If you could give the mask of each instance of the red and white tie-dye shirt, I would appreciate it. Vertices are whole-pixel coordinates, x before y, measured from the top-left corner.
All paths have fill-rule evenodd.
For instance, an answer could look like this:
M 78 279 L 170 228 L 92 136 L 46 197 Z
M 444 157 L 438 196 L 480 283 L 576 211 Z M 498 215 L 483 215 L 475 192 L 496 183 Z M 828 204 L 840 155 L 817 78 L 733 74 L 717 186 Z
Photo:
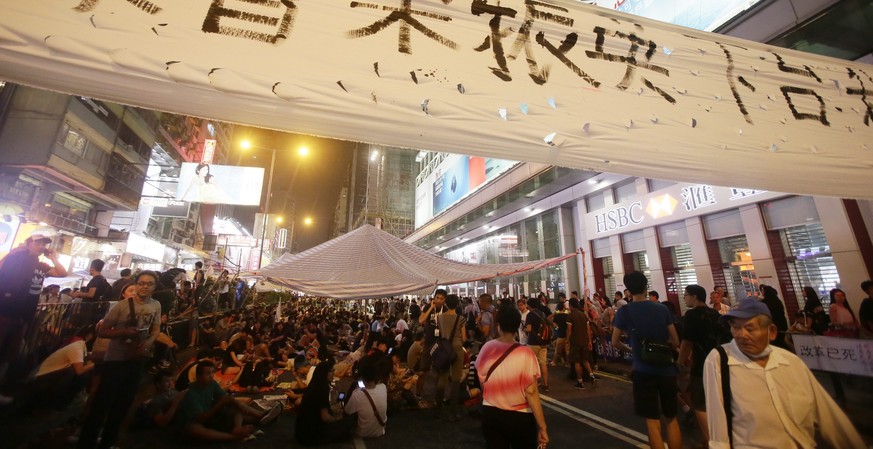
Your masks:
M 482 347 L 475 363 L 480 382 L 483 387 L 483 401 L 484 405 L 510 411 L 531 412 L 527 400 L 525 391 L 532 383 L 536 384 L 541 374 L 538 362 L 534 353 L 526 346 L 515 348 L 494 371 L 486 384 L 485 378 L 492 365 L 497 361 L 512 344 L 494 340 L 490 340 Z

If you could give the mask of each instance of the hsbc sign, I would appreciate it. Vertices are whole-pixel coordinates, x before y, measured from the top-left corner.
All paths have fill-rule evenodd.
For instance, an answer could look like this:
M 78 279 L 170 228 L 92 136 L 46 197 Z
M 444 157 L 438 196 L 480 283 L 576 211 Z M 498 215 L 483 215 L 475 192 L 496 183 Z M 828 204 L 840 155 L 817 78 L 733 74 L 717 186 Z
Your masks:
M 677 184 L 641 197 L 623 202 L 603 211 L 596 211 L 585 215 L 586 229 L 593 230 L 593 236 L 599 237 L 636 230 L 645 227 L 663 224 L 699 215 L 704 211 L 698 209 L 705 208 L 706 213 L 711 213 L 761 201 L 781 197 L 787 194 L 781 193 L 703 185 Z
M 596 226 L 595 229 L 595 234 L 599 234 L 608 231 L 627 228 L 628 226 L 641 224 L 644 218 L 642 203 L 638 201 L 627 206 L 615 208 L 603 213 L 597 214 L 594 217 Z

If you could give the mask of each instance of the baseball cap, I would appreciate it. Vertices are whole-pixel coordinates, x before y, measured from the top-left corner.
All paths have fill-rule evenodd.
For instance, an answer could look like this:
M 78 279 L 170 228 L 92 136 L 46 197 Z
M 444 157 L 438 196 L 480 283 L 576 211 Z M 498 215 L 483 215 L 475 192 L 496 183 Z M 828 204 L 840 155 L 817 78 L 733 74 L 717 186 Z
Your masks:
M 27 239 L 34 242 L 38 242 L 51 243 L 51 238 L 46 234 L 42 232 L 33 232 Z
M 740 301 L 737 307 L 727 312 L 724 316 L 746 319 L 761 315 L 765 315 L 768 317 L 772 318 L 771 312 L 765 304 L 754 298 L 747 298 L 747 299 Z

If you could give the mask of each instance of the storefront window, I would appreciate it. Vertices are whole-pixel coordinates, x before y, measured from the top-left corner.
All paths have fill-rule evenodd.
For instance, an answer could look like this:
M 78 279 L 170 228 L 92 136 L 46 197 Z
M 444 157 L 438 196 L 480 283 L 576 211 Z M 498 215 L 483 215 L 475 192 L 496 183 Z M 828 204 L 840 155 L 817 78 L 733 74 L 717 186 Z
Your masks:
M 818 292 L 820 297 L 827 295 L 830 289 L 836 288 L 840 280 L 824 231 L 820 223 L 815 223 L 787 228 L 779 230 L 783 246 L 787 254 L 788 267 L 795 290 L 799 292 L 806 286 L 812 287 Z M 802 309 L 805 305 L 804 295 L 797 295 L 798 306 Z
M 746 237 L 742 235 L 717 240 L 721 257 L 726 286 L 730 297 L 739 299 L 759 296 L 759 286 Z
M 670 248 L 671 253 L 675 270 L 672 277 L 675 281 L 675 293 L 680 300 L 679 302 L 682 316 L 687 309 L 685 302 L 681 300 L 686 286 L 693 284 L 697 284 L 697 278 L 694 266 L 690 244 L 681 244 Z
M 612 259 L 612 257 L 605 257 L 600 259 L 602 262 L 604 283 L 605 285 L 603 294 L 612 301 L 613 295 L 616 290 L 616 282 L 614 274 L 614 269 Z

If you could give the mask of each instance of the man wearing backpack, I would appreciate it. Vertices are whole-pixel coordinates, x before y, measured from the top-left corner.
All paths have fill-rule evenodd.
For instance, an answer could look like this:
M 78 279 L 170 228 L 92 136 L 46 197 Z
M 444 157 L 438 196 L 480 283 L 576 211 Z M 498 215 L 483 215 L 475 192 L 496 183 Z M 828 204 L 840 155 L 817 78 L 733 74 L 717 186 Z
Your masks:
M 720 338 L 719 312 L 707 306 L 706 301 L 706 290 L 700 285 L 693 284 L 685 287 L 684 297 L 685 303 L 688 309 L 684 316 L 684 331 L 679 352 L 678 363 L 680 367 L 690 366 L 690 376 L 687 390 L 691 400 L 691 405 L 701 431 L 703 441 L 701 446 L 708 443 L 709 437 L 707 425 L 706 402 L 703 385 L 703 363 L 708 354 L 719 344 L 726 343 Z
M 549 383 L 547 354 L 549 345 L 551 341 L 551 311 L 541 303 L 539 298 L 532 298 L 528 302 L 529 312 L 526 317 L 523 324 L 523 329 L 527 336 L 527 345 L 533 351 L 537 358 L 542 374 L 542 383 L 541 390 L 545 393 L 549 392 Z

